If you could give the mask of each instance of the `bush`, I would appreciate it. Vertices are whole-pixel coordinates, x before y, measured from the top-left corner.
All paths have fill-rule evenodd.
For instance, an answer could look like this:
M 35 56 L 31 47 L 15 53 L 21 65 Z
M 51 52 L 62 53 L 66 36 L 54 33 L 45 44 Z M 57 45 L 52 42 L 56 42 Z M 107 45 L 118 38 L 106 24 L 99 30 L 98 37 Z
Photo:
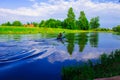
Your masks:
M 113 31 L 118 32 L 120 33 L 120 25 L 119 25 L 115 27 L 114 26 Z
M 19 21 L 14 21 L 12 24 L 12 26 L 22 26 L 22 23 Z
M 95 31 L 111 31 L 111 29 L 107 28 L 99 28 L 95 29 Z

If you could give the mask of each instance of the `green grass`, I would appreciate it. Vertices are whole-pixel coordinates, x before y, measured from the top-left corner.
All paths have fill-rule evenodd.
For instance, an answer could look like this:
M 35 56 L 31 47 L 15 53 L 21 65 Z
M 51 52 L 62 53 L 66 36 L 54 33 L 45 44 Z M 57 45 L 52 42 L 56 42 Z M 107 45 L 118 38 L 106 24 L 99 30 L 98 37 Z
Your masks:
M 13 33 L 19 34 L 17 33 L 21 34 L 32 33 L 38 33 L 39 32 L 38 28 L 30 28 L 22 27 L 18 27 L 8 26 L 10 27 L 4 26 L 6 27 L 0 27 L 0 34 L 15 34 Z
M 92 80 L 96 78 L 100 78 L 109 77 L 120 75 L 120 49 L 112 52 L 110 52 L 112 53 L 108 55 L 106 54 L 102 54 L 100 57 L 100 63 L 94 64 L 93 66 L 93 64 L 89 59 L 88 62 L 81 66 L 79 65 L 67 67 L 64 67 L 62 70 L 62 80 Z
M 65 31 L 66 33 L 79 33 L 79 32 L 99 32 L 99 31 L 95 31 L 95 30 L 70 30 L 70 29 L 61 29 L 61 28 L 43 28 L 43 27 L 41 27 L 39 28 L 39 27 L 30 28 L 30 27 L 14 27 L 14 26 L 0 26 L 0 34 L 34 34 L 34 33 L 59 33 Z M 102 32 L 100 31 L 100 32 Z M 104 32 L 105 32 L 105 31 Z

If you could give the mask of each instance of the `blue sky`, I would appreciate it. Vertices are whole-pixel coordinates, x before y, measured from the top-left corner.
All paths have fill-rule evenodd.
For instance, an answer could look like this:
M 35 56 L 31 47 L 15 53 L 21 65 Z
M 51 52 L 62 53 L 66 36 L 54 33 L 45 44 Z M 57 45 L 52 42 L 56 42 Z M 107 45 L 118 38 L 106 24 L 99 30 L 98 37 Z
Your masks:
M 91 17 L 99 16 L 100 18 L 101 27 L 111 28 L 117 25 L 120 25 L 120 4 L 119 0 L 1 0 L 0 3 L 0 23 L 6 22 L 7 21 L 11 21 L 11 22 L 15 20 L 19 20 L 23 22 L 23 23 L 37 21 L 35 22 L 40 22 L 41 20 L 45 20 L 51 18 L 59 19 L 62 20 L 66 18 L 67 10 L 68 12 L 69 7 L 73 7 L 74 11 L 76 15 L 76 19 L 78 18 L 80 11 L 84 10 L 89 21 Z

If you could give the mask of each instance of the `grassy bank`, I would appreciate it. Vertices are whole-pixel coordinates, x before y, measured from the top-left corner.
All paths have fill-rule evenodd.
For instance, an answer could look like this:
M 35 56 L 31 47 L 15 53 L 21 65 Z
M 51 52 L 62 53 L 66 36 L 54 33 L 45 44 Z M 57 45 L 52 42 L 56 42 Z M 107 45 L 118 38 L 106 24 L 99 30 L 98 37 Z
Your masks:
M 92 80 L 96 78 L 110 77 L 118 75 L 120 75 L 120 50 L 116 50 L 116 51 L 110 53 L 112 54 L 108 55 L 104 54 L 100 56 L 100 63 L 98 63 L 94 65 L 93 64 L 90 60 L 88 62 L 81 66 L 80 65 L 68 67 L 63 68 L 62 73 L 62 80 Z
M 86 32 L 98 32 L 100 31 L 90 30 L 71 30 L 67 29 L 53 28 L 44 28 L 40 27 L 42 28 L 36 27 L 31 27 L 33 28 L 29 27 L 21 27 L 7 26 L 9 27 L 6 26 L 2 27 L 4 26 L 0 26 L 0 34 L 28 34 L 41 33 L 59 33 L 65 31 L 67 33 L 73 33 Z M 102 32 L 101 30 L 100 32 Z M 105 31 L 104 30 L 104 32 L 105 32 Z
M 0 27 L 0 34 L 12 34 L 16 33 L 17 35 L 17 33 L 21 34 L 30 33 L 38 33 L 39 29 L 38 31 L 37 28 L 28 28 L 22 27 L 18 27 L 8 26 L 10 27 L 4 26 L 6 27 Z

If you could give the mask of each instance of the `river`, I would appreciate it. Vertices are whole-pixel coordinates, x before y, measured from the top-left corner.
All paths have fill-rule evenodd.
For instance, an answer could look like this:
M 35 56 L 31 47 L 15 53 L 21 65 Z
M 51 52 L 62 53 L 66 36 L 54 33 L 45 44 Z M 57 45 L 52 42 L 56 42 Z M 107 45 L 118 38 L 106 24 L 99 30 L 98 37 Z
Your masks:
M 61 73 L 62 67 L 77 64 L 81 64 L 89 59 L 90 59 L 94 62 L 96 62 L 101 54 L 105 53 L 108 54 L 112 51 L 118 49 L 120 49 L 120 35 L 115 34 L 111 33 L 75 33 L 77 34 L 71 33 L 66 33 L 65 36 L 65 38 L 61 40 L 57 40 L 56 38 L 57 34 L 1 34 L 0 37 L 0 80 L 61 80 Z

